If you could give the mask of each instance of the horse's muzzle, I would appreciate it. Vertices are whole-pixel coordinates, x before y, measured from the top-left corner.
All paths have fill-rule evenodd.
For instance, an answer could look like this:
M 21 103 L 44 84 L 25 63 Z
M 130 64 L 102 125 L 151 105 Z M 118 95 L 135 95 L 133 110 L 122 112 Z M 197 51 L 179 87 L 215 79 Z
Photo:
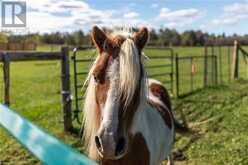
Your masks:
M 127 150 L 127 142 L 126 138 L 123 137 L 115 138 L 118 137 L 113 134 L 115 133 L 104 131 L 102 132 L 96 136 L 95 137 L 95 141 L 98 152 L 100 156 L 101 157 L 105 159 L 116 160 L 122 158 L 125 154 Z

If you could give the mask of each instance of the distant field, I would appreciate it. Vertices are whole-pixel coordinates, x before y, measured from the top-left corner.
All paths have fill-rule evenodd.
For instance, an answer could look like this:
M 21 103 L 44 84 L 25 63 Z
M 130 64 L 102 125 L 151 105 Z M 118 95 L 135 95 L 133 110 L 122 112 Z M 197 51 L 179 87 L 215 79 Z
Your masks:
M 204 47 L 173 47 L 174 53 L 174 58 L 176 54 L 180 57 L 185 56 L 203 56 L 205 52 L 204 51 Z M 180 83 L 183 83 L 183 88 L 180 90 L 187 92 L 189 89 L 190 80 L 188 79 L 189 73 L 191 69 L 191 65 L 189 60 L 186 60 L 179 63 L 181 72 L 182 70 L 182 75 L 183 81 L 180 81 Z M 198 82 L 197 83 L 194 88 L 198 88 L 202 86 L 203 82 L 202 73 L 203 75 L 203 60 L 199 61 L 194 60 L 194 64 L 196 62 L 197 72 L 194 76 L 194 81 Z M 158 49 L 145 49 L 144 51 L 145 55 L 150 57 L 155 56 L 170 56 L 170 51 L 166 50 Z M 171 63 L 171 61 L 167 59 L 155 59 L 157 60 L 151 59 L 146 59 L 145 62 L 146 65 L 163 65 L 163 66 L 167 65 Z M 146 71 L 148 71 L 148 75 L 151 75 L 171 72 L 171 68 L 169 66 L 167 67 L 154 68 L 150 68 Z M 43 45 L 38 47 L 38 51 L 59 51 L 61 47 L 60 45 Z M 88 51 L 79 51 L 78 53 L 78 57 L 81 58 L 91 58 L 95 56 L 96 54 L 95 50 L 90 50 Z M 169 89 L 171 88 L 171 84 L 167 82 L 171 80 L 169 75 L 159 75 L 161 76 L 156 76 L 153 78 L 160 80 L 160 81 L 165 83 L 165 86 Z M 79 64 L 79 69 L 80 71 L 87 70 L 90 65 L 90 63 L 86 63 L 84 64 Z M 223 58 L 227 60 L 227 48 L 223 46 L 222 54 L 223 52 Z M 173 91 L 174 95 L 176 90 L 175 87 L 175 81 L 173 83 L 173 87 L 172 88 L 174 92 Z M 227 76 L 227 69 L 225 69 L 225 76 Z M 85 76 L 81 76 L 82 80 L 81 79 L 82 82 Z M 211 55 L 211 50 L 209 50 L 209 55 Z M 215 50 L 216 55 L 218 52 L 218 50 Z M 175 64 L 173 69 L 175 73 Z M 224 61 L 225 64 L 228 61 Z
M 248 103 L 247 99 L 248 89 L 247 82 L 238 82 L 229 86 L 208 89 L 198 94 L 188 97 L 183 100 L 173 102 L 173 106 L 184 110 L 187 118 L 196 133 L 178 137 L 177 149 L 182 149 L 183 153 L 187 159 L 177 163 L 186 164 L 199 164 L 203 161 L 207 164 L 222 164 L 226 163 L 235 164 L 247 164 L 248 144 L 245 140 L 248 136 L 243 128 L 247 128 L 247 109 L 245 108 Z M 11 63 L 11 107 L 17 110 L 20 114 L 29 119 L 52 134 L 61 139 L 67 143 L 83 152 L 82 146 L 78 138 L 67 135 L 63 133 L 62 116 L 60 104 L 60 62 L 42 61 L 35 62 L 21 62 Z M 25 150 L 0 127 L 0 165 L 5 164 L 41 164 Z M 199 55 L 204 55 L 204 47 L 175 47 L 173 52 L 177 52 L 180 56 Z M 48 45 L 39 46 L 37 51 L 59 51 L 61 47 L 55 45 L 52 47 Z M 169 53 L 167 51 L 159 50 L 145 50 L 145 54 L 149 56 L 158 55 L 164 55 Z M 96 53 L 93 51 L 87 51 L 83 52 L 79 52 L 81 57 L 92 57 Z M 167 64 L 168 61 L 156 60 L 158 61 L 148 61 L 149 64 Z M 148 73 L 158 73 L 166 71 L 166 69 L 152 69 Z M 78 70 L 85 70 L 89 68 L 90 62 L 80 66 Z M 186 143 L 190 142 L 192 139 L 197 138 L 192 145 L 183 149 Z M 245 77 L 247 68 L 242 63 L 242 77 Z M 0 70 L 0 92 L 3 91 L 2 81 L 2 70 Z M 188 64 L 181 64 L 183 70 L 189 67 Z M 157 77 L 161 80 L 167 79 L 169 77 Z M 84 75 L 80 79 L 80 83 L 84 82 Z M 0 102 L 2 102 L 2 92 L 0 94 Z M 81 127 L 76 123 L 74 123 L 77 128 Z M 200 99 L 203 102 L 193 102 Z M 185 84 L 189 83 L 185 79 Z M 234 116 L 234 121 L 230 116 Z M 71 67 L 71 76 L 72 74 L 72 65 Z M 234 130 L 234 134 L 230 133 Z
M 204 52 L 204 48 L 202 47 L 173 47 L 173 48 L 175 51 L 176 52 L 181 55 L 181 54 L 184 55 L 196 55 L 203 54 Z M 59 51 L 61 49 L 62 45 L 49 45 L 43 44 L 45 45 L 40 45 L 37 47 L 37 51 Z M 154 52 L 161 52 L 158 50 L 156 51 Z M 149 54 L 149 51 L 148 52 Z

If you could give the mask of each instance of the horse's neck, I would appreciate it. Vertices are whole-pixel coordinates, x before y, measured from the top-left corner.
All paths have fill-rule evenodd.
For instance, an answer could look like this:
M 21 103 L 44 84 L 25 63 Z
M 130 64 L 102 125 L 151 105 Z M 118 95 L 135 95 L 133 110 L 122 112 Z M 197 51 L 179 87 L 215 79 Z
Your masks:
M 152 107 L 146 102 L 141 102 L 139 106 L 138 107 L 137 112 L 136 112 L 133 120 L 132 133 L 134 134 L 138 132 L 142 133 L 145 136 L 149 136 L 151 135 L 151 131 L 154 131 L 154 129 L 158 128 L 158 122 L 160 122 L 161 118 L 159 113 Z M 161 122 L 163 122 L 162 120 Z
M 142 134 L 145 140 L 150 152 L 151 164 L 158 164 L 157 160 L 158 161 L 160 162 L 166 158 L 170 152 L 174 139 L 174 129 L 171 129 L 167 127 L 165 123 L 163 118 L 157 109 L 149 104 L 148 102 L 141 102 L 137 111 L 134 117 L 132 131 L 133 135 L 140 133 Z
M 149 149 L 151 155 L 150 156 L 152 164 L 156 164 L 156 160 L 160 160 L 164 159 L 164 156 L 159 154 L 161 146 L 165 144 L 164 135 L 165 137 L 165 129 L 166 131 L 165 125 L 162 118 L 158 112 L 157 110 L 152 107 L 147 103 L 141 103 L 134 117 L 132 129 L 132 134 L 134 135 L 140 132 L 143 136 Z

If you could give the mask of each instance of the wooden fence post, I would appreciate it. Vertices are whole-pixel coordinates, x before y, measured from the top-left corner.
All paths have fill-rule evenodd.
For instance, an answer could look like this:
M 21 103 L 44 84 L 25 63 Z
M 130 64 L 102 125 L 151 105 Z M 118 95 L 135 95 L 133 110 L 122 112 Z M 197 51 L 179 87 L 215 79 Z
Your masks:
M 193 65 L 193 57 L 190 57 L 190 87 L 192 92 L 194 87 L 193 74 L 193 67 L 192 69 Z
M 206 44 L 205 46 L 204 50 L 205 48 L 204 53 L 204 86 L 205 88 L 208 84 L 208 47 Z
M 239 66 L 239 45 L 237 40 L 235 40 L 234 43 L 233 57 L 232 61 L 233 59 L 232 64 L 232 80 L 236 79 L 237 77 L 238 79 L 239 70 L 238 72 Z
M 179 95 L 179 63 L 178 54 L 176 53 L 175 61 L 176 67 L 176 96 L 178 99 Z
M 62 101 L 63 113 L 64 127 L 64 131 L 68 132 L 72 132 L 73 130 L 72 120 L 71 107 L 71 101 L 70 94 L 71 96 L 70 85 L 70 74 L 69 55 L 69 51 L 68 47 L 62 47 L 61 51 L 62 55 L 61 64 L 61 87 Z
M 174 53 L 173 49 L 169 49 L 171 50 L 171 89 L 173 96 L 174 94 Z
M 9 69 L 10 65 L 10 59 L 8 54 L 6 53 L 4 53 L 3 58 L 3 73 L 4 83 L 3 81 L 4 85 L 4 104 L 8 106 L 9 106 L 10 102 L 9 85 L 10 87 L 10 73 Z
M 228 82 L 231 82 L 231 48 L 232 47 L 228 46 Z
M 214 67 L 214 75 L 215 73 L 214 80 L 216 82 L 214 82 L 216 86 L 218 83 L 218 59 L 217 55 L 214 55 L 213 57 L 214 61 L 214 65 L 213 63 Z
M 219 70 L 220 84 L 224 83 L 223 82 L 223 77 L 222 64 L 222 50 L 221 45 L 218 46 L 219 54 L 219 65 L 218 63 L 219 67 Z
M 212 85 L 216 83 L 215 78 L 215 65 L 214 67 L 215 63 L 214 55 L 215 57 L 214 45 L 211 45 L 211 51 L 212 61 L 211 59 L 212 63 L 212 82 L 211 80 L 212 84 Z

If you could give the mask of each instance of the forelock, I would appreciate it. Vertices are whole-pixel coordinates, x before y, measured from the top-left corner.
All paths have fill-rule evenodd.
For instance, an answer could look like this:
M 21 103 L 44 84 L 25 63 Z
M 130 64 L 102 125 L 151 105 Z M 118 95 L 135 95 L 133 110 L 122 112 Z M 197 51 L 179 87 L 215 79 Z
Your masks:
M 133 40 L 129 39 L 126 39 L 122 45 L 121 48 L 119 56 L 120 60 L 120 67 L 119 71 L 120 77 L 120 90 L 125 101 L 125 106 L 127 106 L 131 101 L 132 100 L 135 93 L 137 87 L 140 81 L 141 71 L 142 68 L 141 65 L 140 57 L 137 49 L 135 45 Z

